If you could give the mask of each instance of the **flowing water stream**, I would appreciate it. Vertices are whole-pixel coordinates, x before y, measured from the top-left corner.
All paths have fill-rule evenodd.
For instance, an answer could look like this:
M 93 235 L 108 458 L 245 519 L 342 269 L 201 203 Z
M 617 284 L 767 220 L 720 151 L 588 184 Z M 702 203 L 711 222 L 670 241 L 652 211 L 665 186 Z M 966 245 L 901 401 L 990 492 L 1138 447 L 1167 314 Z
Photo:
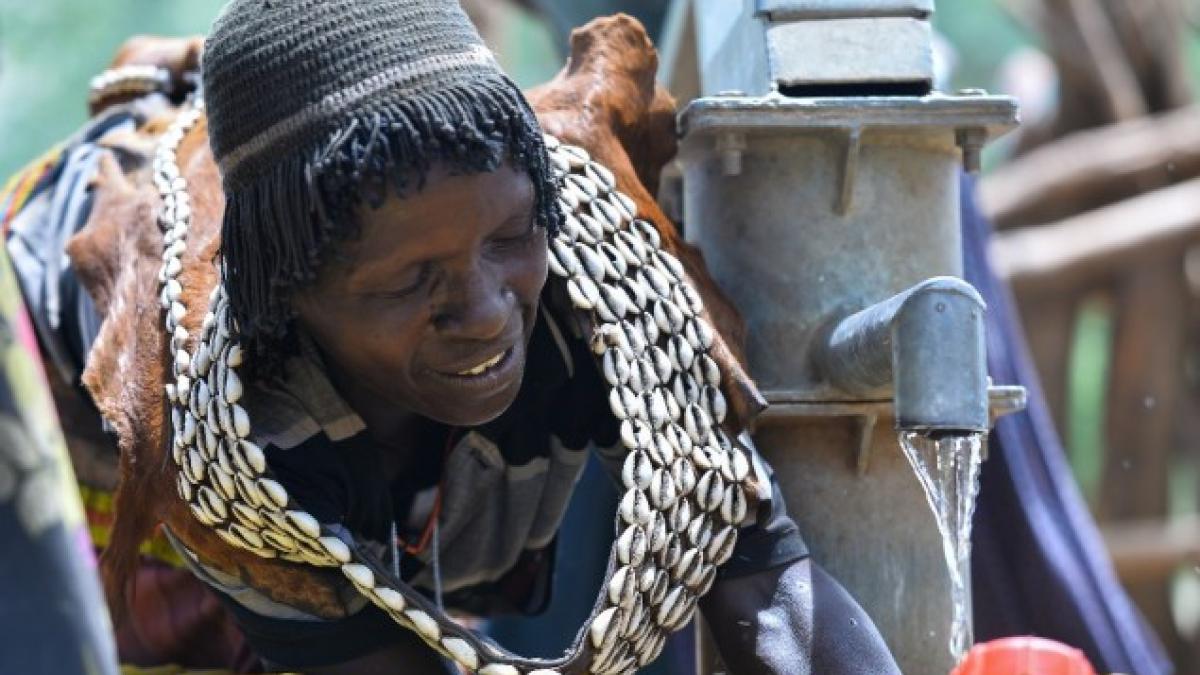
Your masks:
M 934 514 L 942 538 L 944 555 L 948 566 L 953 617 L 950 629 L 949 649 L 956 661 L 962 658 L 973 642 L 969 580 L 971 524 L 979 485 L 978 479 L 982 458 L 984 435 L 979 433 L 926 433 L 903 431 L 899 435 L 900 445 L 919 479 Z

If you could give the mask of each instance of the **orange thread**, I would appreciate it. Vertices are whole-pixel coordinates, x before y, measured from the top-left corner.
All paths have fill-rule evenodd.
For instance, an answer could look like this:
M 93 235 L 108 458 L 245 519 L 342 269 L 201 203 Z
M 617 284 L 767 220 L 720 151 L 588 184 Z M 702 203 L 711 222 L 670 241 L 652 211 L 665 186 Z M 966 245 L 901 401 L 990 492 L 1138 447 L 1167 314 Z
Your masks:
M 442 458 L 442 468 L 432 509 L 420 536 L 416 544 L 408 544 L 403 537 L 397 535 L 397 541 L 409 555 L 416 556 L 425 551 L 429 546 L 437 520 L 440 514 L 444 489 L 446 463 L 455 441 L 456 435 L 453 429 L 448 435 Z

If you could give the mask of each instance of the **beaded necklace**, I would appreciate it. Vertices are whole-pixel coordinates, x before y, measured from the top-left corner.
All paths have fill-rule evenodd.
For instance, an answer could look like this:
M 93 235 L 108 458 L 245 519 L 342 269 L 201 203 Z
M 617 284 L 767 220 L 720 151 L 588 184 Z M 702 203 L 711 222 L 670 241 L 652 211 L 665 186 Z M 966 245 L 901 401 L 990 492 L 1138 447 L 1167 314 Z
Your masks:
M 609 386 L 609 408 L 620 423 L 620 439 L 629 450 L 622 469 L 623 494 L 616 517 L 618 533 L 594 610 L 566 656 L 550 660 L 521 658 L 455 624 L 436 604 L 414 590 L 352 534 L 317 521 L 272 476 L 263 451 L 250 440 L 251 419 L 240 403 L 244 388 L 236 371 L 245 358 L 222 282 L 213 289 L 193 350 L 183 321 L 188 313 L 179 279 L 191 218 L 190 198 L 176 162 L 178 147 L 203 114 L 202 101 L 185 108 L 160 140 L 154 163 L 154 181 L 162 197 L 163 263 L 159 276 L 165 326 L 170 339 L 173 379 L 165 388 L 171 411 L 173 461 L 177 469 L 177 491 L 196 519 L 233 547 L 303 565 L 338 568 L 360 593 L 443 655 L 469 671 L 487 675 L 550 675 L 586 672 L 604 675 L 631 672 L 658 657 L 668 633 L 685 626 L 714 580 L 717 567 L 730 557 L 747 510 L 745 483 L 750 472 L 749 456 L 720 427 L 728 409 L 720 388 L 720 369 L 709 354 L 716 337 L 703 316 L 703 303 L 677 258 L 663 248 L 656 226 L 638 217 L 634 201 L 618 190 L 613 173 L 582 150 L 546 135 L 545 144 L 559 182 L 563 226 L 549 241 L 550 284 L 561 284 L 581 325 L 590 326 L 589 343 Z

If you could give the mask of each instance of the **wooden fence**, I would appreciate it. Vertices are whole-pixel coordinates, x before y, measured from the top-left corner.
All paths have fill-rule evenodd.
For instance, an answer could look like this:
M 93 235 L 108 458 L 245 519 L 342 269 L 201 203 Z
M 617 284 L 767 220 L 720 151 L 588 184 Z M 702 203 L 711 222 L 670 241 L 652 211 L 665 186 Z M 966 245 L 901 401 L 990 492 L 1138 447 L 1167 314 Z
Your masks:
M 1187 599 L 1178 589 L 1179 575 L 1189 575 L 1200 589 L 1200 479 L 1200 304 L 1200 178 L 1185 178 L 1200 175 L 1200 108 L 1188 108 L 1156 118 L 1146 118 L 1070 136 L 1032 151 L 985 181 L 980 190 L 985 209 L 1003 226 L 1036 225 L 998 231 L 991 248 L 993 262 L 1012 287 L 1044 389 L 1060 430 L 1068 429 L 1072 354 L 1081 307 L 1102 308 L 1110 327 L 1110 349 L 1106 359 L 1107 373 L 1100 420 L 1102 469 L 1092 503 L 1119 576 L 1172 655 L 1180 675 L 1200 673 L 1200 641 L 1186 617 L 1200 612 L 1200 601 Z M 1078 213 L 1082 204 L 1106 204 Z

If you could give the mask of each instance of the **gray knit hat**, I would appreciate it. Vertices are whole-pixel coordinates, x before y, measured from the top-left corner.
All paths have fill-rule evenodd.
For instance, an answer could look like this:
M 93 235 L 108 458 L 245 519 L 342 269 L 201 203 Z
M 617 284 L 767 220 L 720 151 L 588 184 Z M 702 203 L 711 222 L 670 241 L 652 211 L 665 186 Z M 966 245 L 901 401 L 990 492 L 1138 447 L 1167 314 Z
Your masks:
M 507 159 L 530 173 L 537 196 L 539 221 L 552 231 L 559 217 L 539 126 L 521 92 L 502 71 L 456 0 L 232 0 L 216 19 L 204 50 L 203 81 L 211 146 L 222 175 L 226 198 L 222 251 L 226 270 L 226 285 L 244 342 L 261 355 L 279 350 L 277 342 L 287 336 L 291 316 L 289 293 L 312 280 L 329 242 L 354 236 L 358 231 L 353 211 L 364 203 L 376 207 L 391 189 L 402 193 L 421 182 L 432 164 L 443 161 L 459 172 L 492 171 Z

